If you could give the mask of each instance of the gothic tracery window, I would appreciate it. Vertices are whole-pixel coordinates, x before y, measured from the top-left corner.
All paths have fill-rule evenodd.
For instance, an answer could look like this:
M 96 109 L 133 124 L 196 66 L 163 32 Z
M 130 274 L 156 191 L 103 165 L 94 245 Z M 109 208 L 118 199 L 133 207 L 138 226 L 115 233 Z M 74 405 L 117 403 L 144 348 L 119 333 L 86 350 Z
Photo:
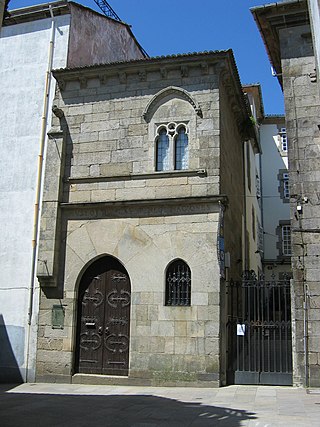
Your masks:
M 183 170 L 188 168 L 188 136 L 186 132 L 185 126 L 181 126 L 178 130 L 175 140 L 175 169 L 178 170 Z
M 159 135 L 157 139 L 156 148 L 157 159 L 156 160 L 156 170 L 159 171 L 164 171 L 169 169 L 169 138 L 167 134 L 167 132 L 165 128 L 163 128 L 159 131 Z
M 156 159 L 156 171 L 179 170 L 183 170 L 188 169 L 189 159 L 189 144 L 188 129 L 185 123 L 178 123 L 171 122 L 171 123 L 158 126 L 156 136 L 156 151 L 155 155 Z

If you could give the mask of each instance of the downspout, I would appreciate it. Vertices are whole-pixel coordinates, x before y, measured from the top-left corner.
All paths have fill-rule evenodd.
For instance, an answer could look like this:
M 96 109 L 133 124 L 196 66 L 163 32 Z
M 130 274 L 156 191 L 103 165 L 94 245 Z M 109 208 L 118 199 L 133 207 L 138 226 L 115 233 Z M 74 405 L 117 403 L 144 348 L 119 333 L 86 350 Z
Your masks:
M 249 165 L 246 164 L 247 155 L 246 157 L 247 147 L 248 141 L 244 141 L 243 162 L 243 192 L 244 214 L 244 250 L 242 266 L 242 271 L 250 269 L 249 268 L 249 260 L 247 260 L 247 249 L 248 245 L 247 238 L 247 201 L 246 199 L 247 195 L 246 188 L 247 188 L 246 181 L 247 173 L 247 169 Z
M 305 285 L 304 294 L 304 339 L 303 337 L 304 343 L 305 363 L 305 368 L 304 372 L 305 378 L 305 387 L 308 388 L 309 386 L 309 368 L 308 347 L 308 299 L 306 286 Z
M 33 234 L 32 243 L 32 262 L 30 284 L 29 290 L 28 323 L 27 349 L 26 362 L 26 383 L 28 380 L 29 356 L 30 337 L 33 308 L 34 288 L 37 258 L 37 247 L 39 224 L 39 219 L 41 195 L 43 168 L 43 159 L 46 137 L 48 113 L 51 81 L 51 73 L 53 61 L 55 30 L 55 25 L 54 16 L 51 5 L 48 5 L 50 14 L 52 20 L 48 56 L 48 62 L 45 80 L 44 98 L 43 105 L 43 111 L 41 121 L 41 127 L 37 174 L 36 193 L 34 209 Z

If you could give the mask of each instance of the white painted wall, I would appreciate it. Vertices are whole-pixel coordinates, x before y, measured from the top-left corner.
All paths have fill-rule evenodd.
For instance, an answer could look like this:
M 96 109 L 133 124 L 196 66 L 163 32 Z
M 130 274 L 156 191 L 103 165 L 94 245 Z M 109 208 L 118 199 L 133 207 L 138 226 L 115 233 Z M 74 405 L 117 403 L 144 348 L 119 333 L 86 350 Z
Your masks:
M 278 128 L 276 124 L 263 124 L 260 128 L 260 140 L 263 154 L 261 157 L 263 207 L 264 242 L 264 257 L 265 261 L 272 260 L 276 260 L 279 253 L 277 246 L 279 239 L 276 233 L 276 229 L 279 224 L 279 220 L 289 220 L 290 216 L 290 203 L 284 203 L 280 196 L 278 188 L 279 184 L 278 176 L 279 170 L 288 168 L 288 161 L 287 156 L 281 155 L 280 148 L 280 142 L 278 138 Z
M 0 359 L 0 382 L 1 373 L 6 365 L 16 362 L 19 367 L 24 381 L 26 376 L 27 344 L 28 327 L 27 321 L 32 255 L 32 238 L 36 180 L 45 82 L 51 27 L 51 18 L 4 27 L 0 34 L 0 143 L 1 148 L 0 163 L 0 222 L 2 231 L 0 245 L 0 327 L 2 331 L 0 338 L 0 346 L 7 346 L 5 359 Z M 60 68 L 66 65 L 70 18 L 70 14 L 54 18 L 56 23 L 53 68 Z M 28 381 L 33 379 L 38 301 L 38 283 L 36 283 L 36 290 L 30 346 L 30 355 Z M 51 88 L 51 105 L 55 87 L 53 78 Z M 48 117 L 48 128 L 50 128 L 51 108 Z
M 262 254 L 258 252 L 259 247 L 258 242 L 258 224 L 262 224 L 261 213 L 260 198 L 258 197 L 257 190 L 257 177 L 261 182 L 260 175 L 260 154 L 256 154 L 254 151 L 251 143 L 248 140 L 245 144 L 245 171 L 246 169 L 245 177 L 246 199 L 246 228 L 249 233 L 249 263 L 248 268 L 255 271 L 257 273 L 262 270 L 261 257 Z M 251 184 L 249 187 L 247 169 L 250 168 L 250 174 Z M 249 146 L 249 165 L 248 163 L 248 159 L 246 151 Z M 255 235 L 254 237 L 253 228 L 255 229 Z M 254 212 L 254 222 L 252 212 Z

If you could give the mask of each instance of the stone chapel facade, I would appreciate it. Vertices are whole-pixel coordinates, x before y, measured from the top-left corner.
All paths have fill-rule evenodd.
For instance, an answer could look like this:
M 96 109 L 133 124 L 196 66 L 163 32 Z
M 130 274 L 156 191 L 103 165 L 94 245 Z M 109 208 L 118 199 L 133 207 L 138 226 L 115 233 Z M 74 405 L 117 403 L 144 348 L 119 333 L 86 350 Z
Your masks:
M 227 311 L 224 286 L 225 276 L 238 278 L 243 268 L 242 240 L 244 233 L 243 142 L 251 137 L 247 135 L 250 114 L 243 95 L 232 51 L 211 52 L 155 58 L 54 71 L 58 86 L 53 109 L 53 127 L 49 133 L 39 249 L 38 276 L 41 288 L 37 358 L 37 381 L 90 382 L 214 386 L 225 384 L 227 367 L 226 334 Z M 224 264 L 224 252 L 229 252 L 230 263 Z

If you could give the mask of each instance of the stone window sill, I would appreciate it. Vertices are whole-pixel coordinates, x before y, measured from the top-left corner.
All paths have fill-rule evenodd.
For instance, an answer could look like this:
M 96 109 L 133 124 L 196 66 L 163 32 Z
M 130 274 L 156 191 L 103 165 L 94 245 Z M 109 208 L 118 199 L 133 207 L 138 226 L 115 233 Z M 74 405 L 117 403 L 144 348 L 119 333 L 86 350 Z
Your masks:
M 196 170 L 188 170 L 162 171 L 150 173 L 140 174 L 115 175 L 103 176 L 94 176 L 72 177 L 69 178 L 65 181 L 71 184 L 76 183 L 104 182 L 111 181 L 141 180 L 148 179 L 160 179 L 165 178 L 186 177 L 184 176 L 191 177 L 193 176 L 206 177 L 208 172 L 204 169 L 198 169 Z

